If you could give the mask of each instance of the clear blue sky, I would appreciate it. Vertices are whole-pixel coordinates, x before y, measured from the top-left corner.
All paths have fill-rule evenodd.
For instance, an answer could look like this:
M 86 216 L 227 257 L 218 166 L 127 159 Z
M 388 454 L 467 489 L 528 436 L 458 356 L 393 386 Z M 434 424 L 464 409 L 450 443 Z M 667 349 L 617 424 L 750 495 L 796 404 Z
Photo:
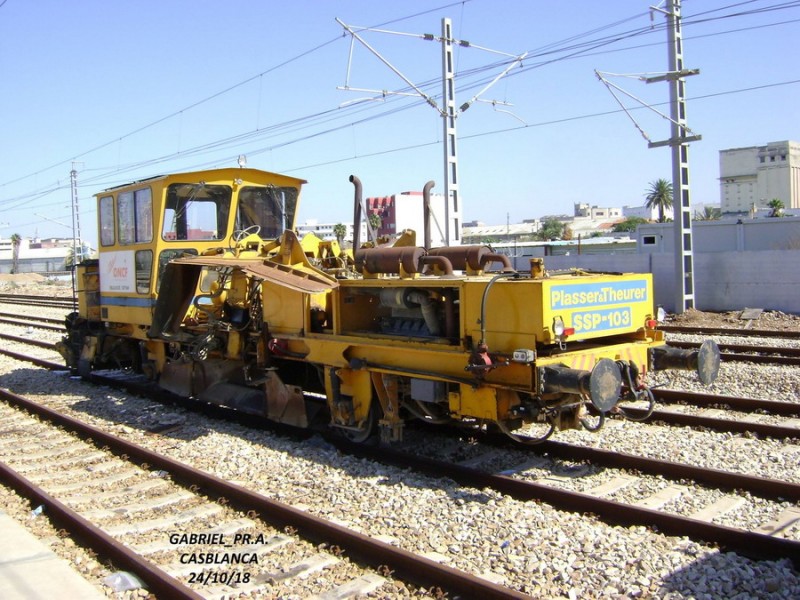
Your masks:
M 366 195 L 384 195 L 421 188 L 431 178 L 443 192 L 441 117 L 418 97 L 388 96 L 385 101 L 353 102 L 371 94 L 337 90 L 349 79 L 350 87 L 403 91 L 407 84 L 358 43 L 349 63 L 351 39 L 337 22 L 413 34 L 440 34 L 442 17 L 452 18 L 454 35 L 475 45 L 513 55 L 529 52 L 530 57 L 481 97 L 514 105 L 474 104 L 457 119 L 463 218 L 499 224 L 557 213 L 571 214 L 575 201 L 604 206 L 641 205 L 649 181 L 671 177 L 670 150 L 651 149 L 593 71 L 657 74 L 668 69 L 664 15 L 650 16 L 648 0 L 583 1 L 505 0 L 435 1 L 209 0 L 0 0 L 0 236 L 71 237 L 69 172 L 77 160 L 82 234 L 95 243 L 96 215 L 93 195 L 106 187 L 165 172 L 235 165 L 238 154 L 247 154 L 249 166 L 307 178 L 299 220 L 348 221 L 352 214 L 351 173 L 361 177 Z M 690 146 L 691 196 L 694 203 L 719 203 L 718 154 L 721 149 L 800 139 L 800 68 L 794 51 L 800 30 L 800 3 L 775 0 L 683 0 L 685 66 L 702 72 L 686 80 L 688 125 L 704 138 Z M 379 32 L 362 32 L 362 37 L 409 79 L 440 103 L 441 46 L 436 42 Z M 456 50 L 458 105 L 472 97 L 502 70 L 506 56 L 471 47 Z M 668 86 L 617 77 L 611 81 L 667 114 Z M 654 142 L 669 138 L 669 122 L 639 107 L 631 113 Z

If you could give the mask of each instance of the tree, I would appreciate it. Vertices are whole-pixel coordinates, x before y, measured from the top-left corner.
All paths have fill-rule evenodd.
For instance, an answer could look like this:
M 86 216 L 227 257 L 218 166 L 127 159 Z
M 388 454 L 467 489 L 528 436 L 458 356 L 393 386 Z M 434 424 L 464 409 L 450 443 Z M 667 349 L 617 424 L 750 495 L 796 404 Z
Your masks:
M 664 179 L 658 179 L 650 183 L 650 187 L 646 191 L 646 207 L 650 209 L 657 208 L 659 213 L 658 222 L 662 223 L 665 222 L 665 211 L 673 206 L 673 193 L 672 184 Z
M 20 245 L 22 238 L 18 233 L 13 233 L 10 238 L 12 245 L 12 265 L 11 274 L 18 273 L 19 265 L 19 257 Z
M 775 198 L 770 201 L 767 205 L 771 210 L 769 217 L 782 217 L 784 210 L 785 206 L 782 200 Z
M 708 221 L 719 220 L 721 217 L 721 209 L 709 206 L 704 206 L 703 213 L 695 212 L 694 219 L 698 221 Z
M 68 270 L 75 266 L 75 247 L 69 246 L 67 250 L 64 263 L 64 268 Z M 89 257 L 91 249 L 85 242 L 81 242 L 77 249 L 77 260 L 78 264 L 83 260 Z
M 375 213 L 370 213 L 368 216 L 368 221 L 371 227 L 377 231 L 381 226 L 382 220 L 379 214 Z
M 347 226 L 341 223 L 338 223 L 333 226 L 333 233 L 336 238 L 338 243 L 341 244 L 344 238 L 347 233 Z
M 548 241 L 554 239 L 561 239 L 565 225 L 556 219 L 552 218 L 545 220 L 541 228 L 537 233 L 537 237 L 539 240 Z
M 648 220 L 641 217 L 629 217 L 625 219 L 625 220 L 615 224 L 613 228 L 613 232 L 634 232 L 637 228 L 640 225 L 648 222 Z

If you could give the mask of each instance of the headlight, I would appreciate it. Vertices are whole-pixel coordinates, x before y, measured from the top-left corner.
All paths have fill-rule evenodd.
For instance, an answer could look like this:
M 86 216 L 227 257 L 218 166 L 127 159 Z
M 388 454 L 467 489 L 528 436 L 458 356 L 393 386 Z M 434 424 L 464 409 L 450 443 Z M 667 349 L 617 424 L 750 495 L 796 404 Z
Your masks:
M 565 325 L 563 320 L 561 316 L 553 318 L 553 330 L 555 337 L 560 337 L 564 335 L 565 329 Z

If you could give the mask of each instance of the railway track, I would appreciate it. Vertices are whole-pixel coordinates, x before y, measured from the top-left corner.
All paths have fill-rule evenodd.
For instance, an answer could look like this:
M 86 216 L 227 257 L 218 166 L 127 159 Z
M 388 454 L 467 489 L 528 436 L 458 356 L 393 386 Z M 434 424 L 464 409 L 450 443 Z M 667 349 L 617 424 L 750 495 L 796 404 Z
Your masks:
M 779 509 L 778 514 L 752 531 L 714 524 L 713 519 L 741 506 L 746 500 L 734 490 L 745 490 L 777 502 L 800 499 L 800 485 L 679 464 L 653 460 L 555 442 L 546 442 L 543 448 L 521 463 L 499 470 L 494 466 L 491 471 L 480 469 L 481 463 L 496 463 L 500 453 L 488 452 L 458 463 L 389 450 L 346 444 L 350 452 L 401 468 L 411 468 L 435 477 L 446 477 L 478 489 L 491 488 L 519 500 L 534 500 L 545 501 L 562 510 L 595 514 L 610 523 L 625 526 L 653 526 L 663 533 L 688 537 L 695 540 L 718 544 L 725 549 L 760 558 L 788 558 L 800 567 L 800 532 L 796 531 L 800 516 L 799 508 Z M 605 482 L 582 491 L 575 491 L 563 486 L 576 474 L 558 474 L 553 468 L 553 460 L 539 455 L 541 451 L 575 461 L 591 461 L 628 470 L 615 475 Z M 690 479 L 712 483 L 727 492 L 713 502 L 688 516 L 673 513 L 666 510 L 671 501 L 688 492 L 686 481 Z M 643 481 L 642 476 L 629 471 L 638 471 L 670 477 L 670 483 L 652 493 L 648 489 L 634 490 Z M 531 479 L 525 473 L 533 469 L 549 471 L 548 476 Z M 609 499 L 627 489 L 633 493 L 624 501 Z M 771 534 L 793 534 L 795 539 L 788 539 Z M 337 443 L 338 448 L 346 443 Z
M 800 348 L 793 348 L 781 346 L 773 346 L 738 344 L 718 343 L 721 353 L 720 357 L 722 361 L 731 361 L 761 363 L 768 363 L 793 366 L 800 365 Z M 698 349 L 701 344 L 694 342 L 688 342 L 669 339 L 669 344 L 674 347 L 688 349 Z
M 798 339 L 799 335 L 796 331 L 787 330 L 765 329 L 736 328 L 695 326 L 659 325 L 658 329 L 667 333 L 684 334 L 690 334 L 719 335 L 743 337 L 756 337 L 779 338 Z
M 52 308 L 63 308 L 69 310 L 73 310 L 77 305 L 77 299 L 69 297 L 60 298 L 62 297 L 47 296 L 28 294 L 0 294 L 0 304 L 8 304 Z
M 519 451 L 492 447 L 487 439 L 469 448 L 476 451 L 467 458 L 463 456 L 464 438 L 453 442 L 453 455 L 437 446 L 435 453 L 441 464 L 401 467 L 438 478 L 448 478 L 479 489 L 493 489 L 510 496 L 517 493 L 521 499 L 534 497 L 564 509 L 597 514 L 610 523 L 638 524 L 657 528 L 660 532 L 689 536 L 693 539 L 709 541 L 748 556 L 791 558 L 798 566 L 796 541 L 800 516 L 797 512 L 797 484 L 780 480 L 703 468 L 618 452 L 611 452 L 563 442 L 549 442 L 537 448 L 536 454 L 503 460 L 505 456 Z M 680 392 L 676 390 L 654 389 L 659 405 L 682 404 L 716 412 L 725 419 L 712 418 L 707 424 L 692 424 L 709 429 L 726 430 L 723 421 L 740 424 L 741 429 L 726 429 L 730 431 L 755 432 L 753 426 L 741 426 L 743 419 L 722 411 L 724 407 L 747 413 L 762 413 L 757 418 L 784 417 L 797 418 L 797 403 Z M 776 429 L 759 435 L 799 438 L 797 427 L 787 425 L 787 430 Z M 759 498 L 751 524 L 736 523 L 751 508 L 752 498 Z M 523 487 L 517 492 L 510 492 L 517 484 L 508 481 L 538 484 L 540 488 Z M 376 456 L 373 460 L 402 465 L 399 459 Z M 448 462 L 459 463 L 454 472 L 447 474 Z M 676 498 L 694 508 L 677 507 Z M 591 503 L 598 499 L 605 502 L 584 504 L 587 495 Z M 611 419 L 608 425 L 614 427 L 621 422 Z M 680 511 L 675 520 L 669 512 Z M 696 493 L 697 484 L 702 484 L 700 494 Z M 414 451 L 425 447 L 424 441 Z M 44 367 L 48 361 L 38 359 Z M 49 367 L 63 369 L 62 364 Z M 799 454 L 787 460 L 800 459 Z
M 401 452 L 348 444 L 328 437 L 341 451 L 404 468 L 411 468 L 431 476 L 451 479 L 480 489 L 490 488 L 520 500 L 535 499 L 548 502 L 560 509 L 597 514 L 612 524 L 655 526 L 662 532 L 717 544 L 743 554 L 765 558 L 790 558 L 800 566 L 800 532 L 794 529 L 800 520 L 800 511 L 793 506 L 781 508 L 781 502 L 800 502 L 800 484 L 694 466 L 560 442 L 549 441 L 528 450 L 522 459 L 519 455 L 525 449 L 507 444 L 505 438 L 487 438 L 485 446 L 502 448 L 500 453 L 489 450 L 465 461 L 425 458 Z M 712 520 L 740 508 L 748 503 L 748 496 L 756 496 L 775 504 L 767 512 L 771 515 L 753 530 L 714 524 Z M 559 474 L 560 468 L 554 459 L 592 465 L 596 468 L 617 471 L 595 486 L 579 491 L 563 489 L 586 470 Z M 687 492 L 687 480 L 713 489 L 696 502 L 700 508 L 690 515 L 674 514 L 660 509 Z M 121 386 L 142 392 L 137 383 L 118 377 L 106 378 L 97 374 L 94 381 L 104 385 Z M 483 463 L 497 463 L 498 456 L 517 456 L 491 472 L 475 468 Z M 770 533 L 785 533 L 788 528 L 797 539 L 788 540 Z M 608 498 L 613 495 L 629 495 L 625 502 Z M 528 470 L 546 474 L 531 480 Z M 800 429 L 794 427 L 789 433 L 800 438 Z M 458 439 L 454 447 L 463 448 L 463 439 Z M 649 477 L 648 483 L 642 483 L 643 477 Z
M 0 410 L 0 475 L 5 483 L 39 502 L 73 533 L 87 537 L 94 548 L 138 574 L 152 591 L 170 598 L 217 597 L 228 594 L 260 592 L 278 596 L 316 595 L 340 598 L 369 593 L 383 587 L 389 580 L 376 571 L 393 572 L 438 591 L 468 597 L 511 598 L 525 595 L 383 542 L 261 495 L 130 442 L 8 392 L 0 391 L 0 397 L 7 403 L 39 417 L 39 422 L 7 406 Z M 374 567 L 366 570 L 342 559 L 342 552 Z M 315 577 L 315 586 L 308 586 L 307 576 L 325 570 L 325 578 Z M 75 433 L 81 439 L 57 430 L 55 425 Z
M 14 313 L 0 312 L 0 323 L 23 326 L 27 326 L 54 331 L 64 332 L 64 318 L 56 318 L 34 315 L 29 315 Z

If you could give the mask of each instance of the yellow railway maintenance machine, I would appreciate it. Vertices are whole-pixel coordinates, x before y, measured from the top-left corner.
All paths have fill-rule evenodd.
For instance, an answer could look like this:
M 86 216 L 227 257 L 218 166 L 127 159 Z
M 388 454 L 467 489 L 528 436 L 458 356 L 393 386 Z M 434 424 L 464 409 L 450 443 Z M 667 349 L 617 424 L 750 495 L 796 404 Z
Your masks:
M 529 272 L 514 272 L 507 258 L 484 246 L 429 248 L 430 182 L 424 188 L 425 242 L 418 247 L 414 231 L 405 231 L 392 243 L 354 241 L 355 252 L 343 252 L 336 241 L 324 241 L 310 234 L 299 240 L 293 230 L 303 180 L 243 167 L 159 176 L 98 193 L 99 257 L 78 266 L 79 310 L 67 317 L 67 334 L 59 346 L 68 366 L 83 376 L 95 369 L 126 368 L 143 373 L 168 391 L 304 427 L 323 421 L 355 440 L 363 440 L 378 426 L 384 441 L 400 440 L 406 419 L 497 429 L 522 442 L 543 441 L 556 429 L 583 427 L 598 429 L 611 411 L 627 415 L 624 406 L 639 401 L 652 412 L 653 396 L 643 382 L 648 369 L 696 369 L 702 382 L 713 382 L 719 369 L 719 350 L 708 340 L 698 352 L 668 348 L 656 327 L 650 274 L 545 273 L 541 260 L 533 259 Z M 360 180 L 353 176 L 356 231 L 363 215 Z

